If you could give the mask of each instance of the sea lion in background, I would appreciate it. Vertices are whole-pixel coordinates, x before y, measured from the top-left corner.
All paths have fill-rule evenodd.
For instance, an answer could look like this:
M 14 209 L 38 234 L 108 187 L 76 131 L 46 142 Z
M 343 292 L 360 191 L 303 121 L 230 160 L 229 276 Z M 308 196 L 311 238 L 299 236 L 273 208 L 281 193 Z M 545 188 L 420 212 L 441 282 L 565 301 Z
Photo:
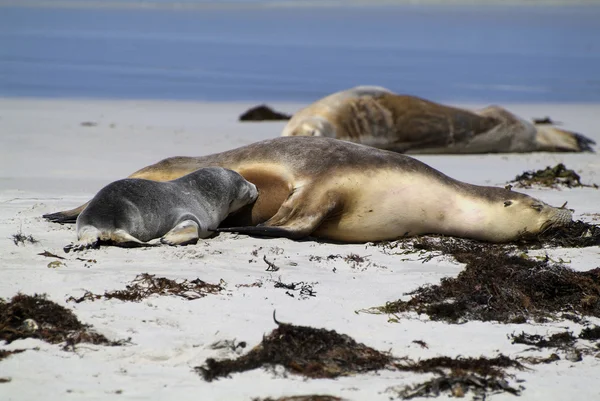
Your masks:
M 66 252 L 96 247 L 101 243 L 110 243 L 121 247 L 147 246 L 150 240 L 161 238 L 161 242 L 170 245 L 183 245 L 197 242 L 199 238 L 205 238 L 213 234 L 218 225 L 231 213 L 255 201 L 258 195 L 256 187 L 234 171 L 218 167 L 210 167 L 197 170 L 180 178 L 165 182 L 160 182 L 137 178 L 129 178 L 114 182 L 101 189 L 77 219 L 76 226 L 78 242 L 65 247 Z
M 552 207 L 534 198 L 502 188 L 471 185 L 456 180 L 409 156 L 330 138 L 282 137 L 256 143 L 221 153 L 198 157 L 172 157 L 140 170 L 129 177 L 161 181 L 170 180 L 204 167 L 219 166 L 234 170 L 258 187 L 259 195 L 255 203 L 243 208 L 222 223 L 223 230 L 296 239 L 309 236 L 344 242 L 365 242 L 396 239 L 400 237 L 423 234 L 440 234 L 496 242 L 511 241 L 528 234 L 534 235 L 552 226 L 565 224 L 571 221 L 571 214 L 567 209 Z M 54 221 L 69 221 L 86 205 L 76 209 L 44 216 Z
M 399 95 L 381 87 L 361 86 L 335 93 L 319 100 L 294 114 L 282 132 L 282 136 L 324 136 L 403 153 L 461 154 L 547 151 L 552 152 L 577 152 L 592 151 L 594 141 L 579 134 L 559 129 L 551 124 L 543 123 L 537 124 L 526 121 L 498 106 L 491 106 L 475 112 L 443 105 L 412 96 Z

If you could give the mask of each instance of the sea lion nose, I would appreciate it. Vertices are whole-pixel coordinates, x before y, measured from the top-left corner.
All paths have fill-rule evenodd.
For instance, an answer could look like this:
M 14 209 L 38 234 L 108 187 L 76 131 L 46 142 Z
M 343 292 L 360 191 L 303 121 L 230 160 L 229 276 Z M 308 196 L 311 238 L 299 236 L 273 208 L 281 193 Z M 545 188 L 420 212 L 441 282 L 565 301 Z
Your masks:
M 557 212 L 554 221 L 555 219 L 555 225 L 565 225 L 571 222 L 572 220 L 572 213 L 569 209 L 561 208 L 556 210 L 558 211 Z

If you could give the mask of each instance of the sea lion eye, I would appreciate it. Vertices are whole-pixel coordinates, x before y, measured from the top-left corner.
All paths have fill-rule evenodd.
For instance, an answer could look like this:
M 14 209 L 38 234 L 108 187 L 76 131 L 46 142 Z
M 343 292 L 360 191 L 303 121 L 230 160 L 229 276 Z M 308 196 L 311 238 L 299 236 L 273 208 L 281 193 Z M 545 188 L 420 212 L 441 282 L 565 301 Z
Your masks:
M 543 206 L 544 205 L 540 204 L 535 203 L 534 205 L 533 203 L 531 207 L 537 211 L 541 212 L 543 210 Z
M 504 203 L 504 207 L 508 207 L 508 206 L 512 205 L 512 201 L 508 200 L 510 201 L 505 201 Z

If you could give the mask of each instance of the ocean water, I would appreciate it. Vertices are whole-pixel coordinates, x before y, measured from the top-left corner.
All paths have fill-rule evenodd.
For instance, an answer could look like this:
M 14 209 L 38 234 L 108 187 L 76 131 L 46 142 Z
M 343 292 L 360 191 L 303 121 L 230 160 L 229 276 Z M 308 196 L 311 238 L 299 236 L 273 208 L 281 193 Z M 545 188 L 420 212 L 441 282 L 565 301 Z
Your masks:
M 245 6 L 176 8 L 166 7 L 0 7 L 0 96 L 76 98 L 205 100 L 210 101 L 257 100 L 312 101 L 331 92 L 361 84 L 380 85 L 396 91 L 440 101 L 480 102 L 600 102 L 600 7 L 588 6 L 517 7 L 501 6 L 456 6 L 452 7 L 403 5 L 379 7 L 249 7 Z

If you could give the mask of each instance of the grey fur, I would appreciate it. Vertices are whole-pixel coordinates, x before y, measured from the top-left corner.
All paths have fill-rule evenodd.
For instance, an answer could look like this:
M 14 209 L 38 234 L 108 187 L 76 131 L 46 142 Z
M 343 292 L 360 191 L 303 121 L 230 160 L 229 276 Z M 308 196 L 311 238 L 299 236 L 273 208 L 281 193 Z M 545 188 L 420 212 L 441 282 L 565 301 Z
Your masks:
M 228 214 L 256 200 L 258 194 L 255 186 L 247 181 L 235 171 L 218 167 L 209 167 L 200 169 L 175 180 L 164 182 L 159 182 L 142 179 L 130 178 L 116 181 L 101 189 L 77 219 L 77 231 L 79 240 L 86 230 L 97 230 L 97 240 L 114 242 L 118 245 L 128 246 L 133 244 L 124 244 L 112 237 L 115 232 L 121 231 L 142 243 L 164 236 L 183 222 L 186 229 L 197 225 L 197 234 L 196 239 L 208 236 Z M 96 245 L 90 242 L 83 248 Z

